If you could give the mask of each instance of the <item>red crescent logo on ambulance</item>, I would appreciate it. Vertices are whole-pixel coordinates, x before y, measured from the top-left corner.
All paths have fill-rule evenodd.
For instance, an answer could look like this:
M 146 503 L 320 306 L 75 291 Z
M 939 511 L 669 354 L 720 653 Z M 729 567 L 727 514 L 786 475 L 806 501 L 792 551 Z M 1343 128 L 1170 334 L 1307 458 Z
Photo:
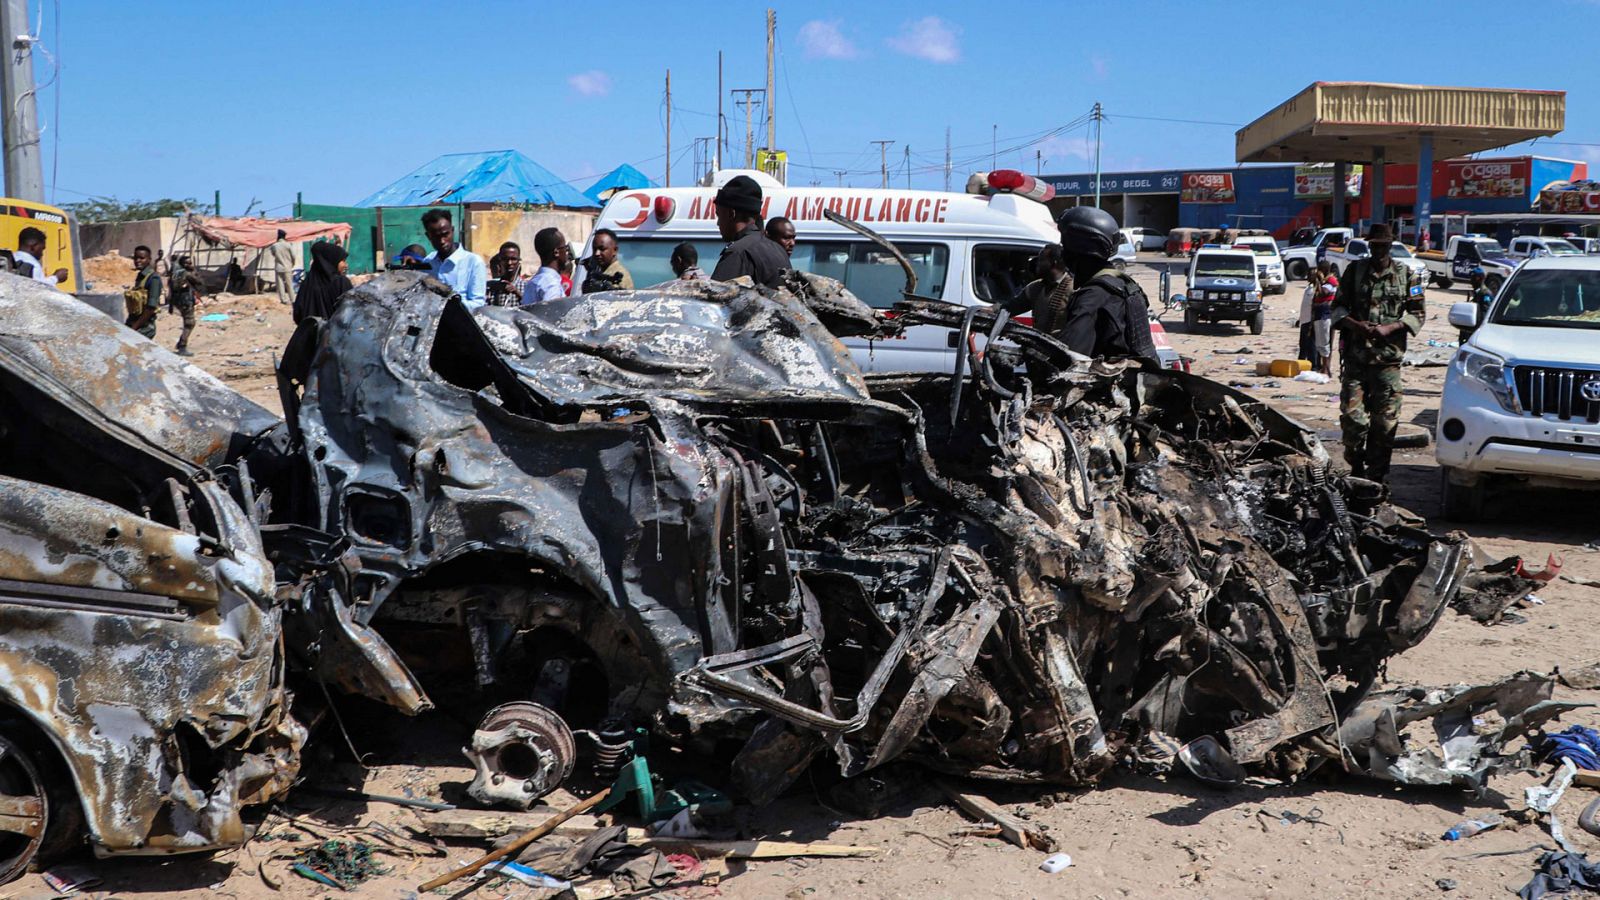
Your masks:
M 648 216 L 650 209 L 650 196 L 640 191 L 622 195 L 623 200 L 637 200 L 639 207 L 637 214 L 629 220 L 617 222 L 615 227 L 629 229 L 635 228 L 644 223 Z

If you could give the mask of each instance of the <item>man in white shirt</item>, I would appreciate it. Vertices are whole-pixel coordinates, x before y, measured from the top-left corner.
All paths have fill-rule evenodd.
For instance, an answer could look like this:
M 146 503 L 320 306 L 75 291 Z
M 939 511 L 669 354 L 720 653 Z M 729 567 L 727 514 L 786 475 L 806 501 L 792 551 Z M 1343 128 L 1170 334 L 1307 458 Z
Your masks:
M 522 296 L 522 305 L 526 306 L 568 296 L 559 273 L 570 259 L 570 247 L 558 228 L 548 227 L 540 230 L 535 236 L 534 247 L 542 265 L 527 285 Z
M 432 209 L 422 216 L 422 223 L 435 252 L 427 257 L 426 261 L 434 276 L 451 287 L 461 298 L 470 310 L 486 305 L 488 276 L 486 264 L 481 257 L 459 246 L 455 241 L 452 216 L 448 210 Z
M 48 285 L 55 286 L 67 280 L 69 272 L 64 268 L 59 268 L 52 273 L 47 274 L 41 261 L 46 252 L 46 235 L 37 227 L 26 227 L 19 233 L 18 249 L 12 253 L 16 272 Z

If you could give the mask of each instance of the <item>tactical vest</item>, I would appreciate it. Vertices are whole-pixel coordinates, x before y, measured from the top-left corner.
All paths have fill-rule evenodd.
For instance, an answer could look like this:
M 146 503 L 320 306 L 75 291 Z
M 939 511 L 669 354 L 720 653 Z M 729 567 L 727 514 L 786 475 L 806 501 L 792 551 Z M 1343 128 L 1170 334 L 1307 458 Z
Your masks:
M 1121 305 L 1121 327 L 1129 356 L 1144 358 L 1160 363 L 1150 332 L 1147 297 L 1132 277 L 1111 267 L 1097 271 L 1087 284 L 1098 284 L 1124 301 Z

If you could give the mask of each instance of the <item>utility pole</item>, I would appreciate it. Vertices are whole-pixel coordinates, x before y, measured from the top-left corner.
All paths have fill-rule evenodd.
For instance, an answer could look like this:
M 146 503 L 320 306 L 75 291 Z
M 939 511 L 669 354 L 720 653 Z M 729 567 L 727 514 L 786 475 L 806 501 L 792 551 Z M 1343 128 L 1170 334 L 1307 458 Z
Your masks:
M 880 150 L 882 181 L 880 185 L 884 188 L 888 188 L 888 177 L 886 159 L 886 151 L 888 146 L 892 145 L 895 141 L 883 140 L 868 142 L 880 145 Z
M 32 42 L 25 0 L 0 0 L 0 47 L 8 55 L 0 71 L 0 99 L 3 104 L 4 181 L 7 195 L 15 198 L 42 202 L 44 198 L 40 142 L 32 61 Z
M 906 187 L 909 191 L 911 187 L 911 152 L 908 144 L 905 148 L 904 159 L 906 183 Z
M 717 134 L 714 152 L 713 171 L 720 170 L 722 154 L 724 147 L 724 127 L 723 104 L 724 100 L 723 83 L 723 53 L 719 50 L 718 55 L 717 78 L 717 94 L 718 98 L 717 107 Z
M 836 177 L 837 185 L 841 187 L 843 186 L 843 179 L 846 174 L 848 174 L 847 170 L 834 170 L 833 173 Z
M 946 129 L 944 175 L 944 190 L 949 193 L 950 189 L 952 167 L 951 144 L 951 130 L 948 125 Z
M 1092 110 L 1092 117 L 1095 133 L 1094 172 L 1095 185 L 1094 198 L 1094 204 L 1097 209 L 1101 204 L 1101 123 L 1103 119 L 1103 111 L 1102 104 L 1097 101 Z
M 997 124 L 992 126 L 992 140 L 991 171 L 996 167 L 997 151 Z
M 1042 151 L 1036 149 L 1036 177 L 1042 174 Z
M 665 93 L 666 97 L 666 141 L 665 145 L 666 151 L 665 174 L 664 183 L 665 187 L 671 187 L 671 165 L 672 161 L 671 142 L 671 126 L 672 108 L 670 67 L 666 71 Z
M 734 89 L 731 93 L 743 95 L 740 99 L 735 101 L 735 105 L 743 107 L 745 112 L 746 121 L 745 168 L 754 168 L 754 138 L 752 110 L 756 103 L 753 99 L 753 95 L 764 93 L 763 89 Z
M 770 151 L 776 151 L 775 126 L 775 99 L 774 58 L 776 14 L 774 10 L 770 8 L 766 10 L 767 21 L 766 87 L 764 96 L 766 116 L 766 148 Z

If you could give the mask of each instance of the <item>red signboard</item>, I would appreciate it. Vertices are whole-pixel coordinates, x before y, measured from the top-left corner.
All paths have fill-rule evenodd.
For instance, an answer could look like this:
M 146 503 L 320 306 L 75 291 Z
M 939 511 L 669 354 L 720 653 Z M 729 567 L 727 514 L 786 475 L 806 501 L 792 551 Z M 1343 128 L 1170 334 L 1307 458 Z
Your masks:
M 1540 192 L 1537 206 L 1539 211 L 1550 213 L 1567 213 L 1600 214 L 1600 191 L 1566 190 L 1551 189 Z
M 1451 161 L 1442 164 L 1443 174 L 1436 174 L 1436 178 L 1442 177 L 1444 189 L 1444 196 L 1455 199 L 1490 198 L 1515 198 L 1528 196 L 1528 157 L 1510 159 Z
M 1181 194 L 1181 202 L 1190 203 L 1233 203 L 1236 198 L 1232 172 L 1218 172 L 1214 173 L 1184 173 Z

